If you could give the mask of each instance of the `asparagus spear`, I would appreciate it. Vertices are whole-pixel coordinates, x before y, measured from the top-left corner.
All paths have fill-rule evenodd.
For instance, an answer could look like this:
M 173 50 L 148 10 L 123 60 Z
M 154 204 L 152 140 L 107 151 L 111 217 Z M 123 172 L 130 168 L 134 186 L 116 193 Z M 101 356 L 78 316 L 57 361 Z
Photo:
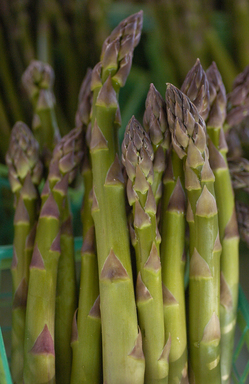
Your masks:
M 221 332 L 221 375 L 223 384 L 229 383 L 231 379 L 232 361 L 238 299 L 239 265 L 239 237 L 235 210 L 234 195 L 228 166 L 226 156 L 227 148 L 223 129 L 223 125 L 226 115 L 226 91 L 220 74 L 214 61 L 206 72 L 209 83 L 210 91 L 210 102 L 211 106 L 207 122 L 207 132 L 209 136 L 209 144 L 210 164 L 215 176 L 215 191 L 217 206 L 219 213 L 218 217 L 220 238 L 222 247 L 221 258 L 221 306 L 220 310 Z
M 249 160 L 240 157 L 238 158 L 228 158 L 228 165 L 230 173 L 232 184 L 234 190 L 239 190 L 241 189 L 248 193 L 249 193 Z
M 73 317 L 77 306 L 77 296 L 76 277 L 74 251 L 74 241 L 72 219 L 72 215 L 70 210 L 69 199 L 68 195 L 65 196 L 64 206 L 61 212 L 61 229 L 60 242 L 61 252 L 58 265 L 58 270 L 56 294 L 55 321 L 55 351 L 56 357 L 55 361 L 56 365 L 56 380 L 57 384 L 65 384 L 70 382 L 72 360 L 71 341 L 71 333 Z
M 101 382 L 102 375 L 101 358 L 101 333 L 100 310 L 98 276 L 98 268 L 96 260 L 95 240 L 94 227 L 93 225 L 86 234 L 81 252 L 81 273 L 80 288 L 79 307 L 77 313 L 77 322 L 76 319 L 76 312 L 73 324 L 72 341 L 73 357 L 71 379 L 71 384 L 84 382 L 85 383 L 97 384 Z
M 45 189 L 43 196 L 44 203 L 40 212 L 36 233 L 34 249 L 30 266 L 30 282 L 28 291 L 27 310 L 27 316 L 25 336 L 24 375 L 24 383 L 55 383 L 55 357 L 54 334 L 54 324 L 58 261 L 61 253 L 60 244 L 60 221 L 68 185 L 73 179 L 75 175 L 77 167 L 82 158 L 82 134 L 81 129 L 75 128 L 58 143 L 53 152 L 53 158 L 50 164 L 48 180 L 44 187 Z
M 162 285 L 160 256 L 159 249 L 160 237 L 157 226 L 156 211 L 156 202 L 152 191 L 153 179 L 153 149 L 149 137 L 134 116 L 133 116 L 127 126 L 122 146 L 122 160 L 128 176 L 127 187 L 127 196 L 130 204 L 133 208 L 133 224 L 137 240 L 136 251 L 137 268 L 138 274 L 136 291 L 139 322 L 143 338 L 143 349 L 145 357 L 145 383 L 168 383 L 168 356 L 170 344 L 170 336 L 165 345 Z
M 6 161 L 9 171 L 9 179 L 12 191 L 15 196 L 15 202 L 13 258 L 11 269 L 12 276 L 13 296 L 12 319 L 12 331 L 11 370 L 14 383 L 22 383 L 23 372 L 24 337 L 26 310 L 27 293 L 29 278 L 29 266 L 32 254 L 35 229 L 35 225 L 38 213 L 39 197 L 37 187 L 41 179 L 42 171 L 42 165 L 39 156 L 39 146 L 28 127 L 23 122 L 17 122 L 12 130 L 9 147 L 6 157 Z
M 84 136 L 84 156 L 83 160 L 82 171 L 84 186 L 84 193 L 83 204 L 81 212 L 81 217 L 83 225 L 83 240 L 88 231 L 93 225 L 93 221 L 91 213 L 92 198 L 91 200 L 88 195 L 92 192 L 92 177 L 91 162 L 89 150 L 90 140 L 91 135 L 90 116 L 92 104 L 91 79 L 92 74 L 92 70 L 88 68 L 80 89 L 78 101 L 78 108 L 76 112 L 75 121 L 76 126 L 82 127 Z
M 197 59 L 195 65 L 191 69 L 186 76 L 181 88 L 181 91 L 187 95 L 192 102 L 196 107 L 201 117 L 205 120 L 208 115 L 209 111 L 209 86 L 205 72 L 202 67 L 201 63 L 199 59 Z
M 169 357 L 169 382 L 179 383 L 188 382 L 187 369 L 187 334 L 186 325 L 185 302 L 184 276 L 185 268 L 185 226 L 186 200 L 181 181 L 179 176 L 175 177 L 180 171 L 172 164 L 177 165 L 176 153 L 172 154 L 173 148 L 171 148 L 167 157 L 167 166 L 164 179 L 161 219 L 160 217 L 162 241 L 160 250 L 162 267 L 162 275 L 164 298 L 164 319 L 166 336 L 171 334 L 171 347 Z
M 240 201 L 237 201 L 236 204 L 236 211 L 238 222 L 239 231 L 241 239 L 249 246 L 249 211 L 248 204 L 246 204 Z
M 145 105 L 145 112 L 143 118 L 143 124 L 145 129 L 149 134 L 153 146 L 154 154 L 153 166 L 154 170 L 154 178 L 152 186 L 152 190 L 156 200 L 157 205 L 161 197 L 162 189 L 162 175 L 164 171 L 165 167 L 165 161 L 166 151 L 169 147 L 169 141 L 170 137 L 167 122 L 166 111 L 166 107 L 165 102 L 153 84 L 151 84 L 146 100 Z
M 134 47 L 138 44 L 141 35 L 142 19 L 142 11 L 122 21 L 104 42 L 100 62 L 95 66 L 92 76 L 93 103 L 92 118 L 92 127 L 90 147 L 93 177 L 93 198 L 92 213 L 95 225 L 98 261 L 100 293 L 100 302 L 102 331 L 103 371 L 105 384 L 143 383 L 144 377 L 144 358 L 142 350 L 141 335 L 138 330 L 130 255 L 128 230 L 126 220 L 124 182 L 121 170 L 121 165 L 117 153 L 118 148 L 117 131 L 120 121 L 119 108 L 117 98 L 117 91 L 124 85 L 130 69 Z
M 192 103 L 196 106 L 197 110 L 201 117 L 205 120 L 208 116 L 210 105 L 209 100 L 210 96 L 209 91 L 209 85 L 206 74 L 203 68 L 199 59 L 197 59 L 195 64 L 186 76 L 181 88 L 181 91 L 187 95 Z M 189 232 L 193 232 L 194 230 L 194 223 L 188 214 L 187 217 Z M 190 237 L 189 246 L 189 255 L 193 254 L 194 246 L 192 243 L 192 239 L 194 238 L 194 234 L 192 233 Z M 174 162 L 176 162 L 176 159 L 174 155 Z M 176 179 L 179 175 L 176 175 Z
M 195 107 L 188 97 L 170 83 L 166 91 L 166 100 L 168 120 L 172 138 L 172 143 L 175 150 L 184 161 L 185 183 L 188 199 L 188 209 L 187 213 L 194 223 L 194 231 L 189 235 L 193 245 L 193 252 L 190 256 L 189 297 L 189 339 L 190 361 L 190 382 L 195 384 L 216 383 L 220 383 L 220 323 L 219 319 L 220 295 L 220 254 L 221 248 L 219 240 L 217 207 L 214 192 L 214 176 L 209 164 L 205 130 L 205 124 Z
M 58 127 L 54 108 L 55 106 L 55 98 L 52 89 L 54 81 L 54 73 L 52 67 L 48 64 L 42 63 L 41 61 L 33 60 L 24 73 L 22 77 L 22 82 L 33 105 L 34 113 L 32 127 L 35 136 L 39 143 L 46 167 L 48 168 L 54 147 L 58 142 L 60 138 L 59 128 Z
M 90 117 L 92 93 L 90 88 L 92 71 L 88 69 L 80 90 L 79 96 L 78 109 L 76 113 L 76 126 L 82 126 L 84 134 L 84 156 L 82 170 L 84 185 L 84 195 L 81 213 L 83 228 L 83 244 L 81 252 L 81 262 L 80 291 L 78 308 L 77 313 L 77 322 L 75 317 L 73 325 L 73 332 L 72 343 L 73 355 L 71 379 L 71 384 L 84 382 L 89 384 L 100 383 L 102 370 L 101 363 L 101 329 L 99 303 L 99 294 L 98 271 L 97 259 L 95 243 L 95 234 L 94 225 L 91 213 L 92 199 L 92 172 L 89 148 L 91 132 L 91 128 L 89 123 Z
M 249 112 L 249 98 L 248 94 L 249 92 L 249 64 L 235 79 L 233 83 L 232 91 L 228 94 L 227 99 L 227 111 L 226 120 L 224 126 L 225 131 L 230 128 L 238 124 L 248 116 Z

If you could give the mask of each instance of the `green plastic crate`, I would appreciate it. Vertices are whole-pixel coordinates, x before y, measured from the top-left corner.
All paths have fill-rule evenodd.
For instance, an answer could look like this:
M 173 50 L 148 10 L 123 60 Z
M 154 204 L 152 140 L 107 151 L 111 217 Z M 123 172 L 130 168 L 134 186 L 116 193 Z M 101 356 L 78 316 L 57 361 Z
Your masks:
M 13 248 L 12 246 L 2 246 L 0 249 L 0 323 L 2 330 L 0 328 L 0 384 L 12 384 L 8 363 L 10 356 L 11 328 L 11 274 L 10 270 Z M 239 299 L 237 325 L 233 362 L 233 384 L 249 384 L 249 304 L 240 285 L 239 290 Z M 75 249 L 76 261 L 80 261 L 80 251 L 82 244 L 82 238 L 80 237 L 75 238 Z

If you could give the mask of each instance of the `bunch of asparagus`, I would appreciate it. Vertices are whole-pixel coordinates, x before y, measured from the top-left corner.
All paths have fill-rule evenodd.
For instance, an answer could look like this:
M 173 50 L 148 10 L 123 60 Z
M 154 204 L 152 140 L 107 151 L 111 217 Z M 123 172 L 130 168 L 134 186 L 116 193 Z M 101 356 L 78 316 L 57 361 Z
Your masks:
M 57 138 L 49 157 L 44 156 L 44 138 L 41 142 L 41 148 L 26 125 L 20 122 L 13 128 L 11 143 L 6 157 L 12 189 L 16 197 L 15 234 L 12 270 L 13 281 L 12 372 L 14 384 L 59 383 L 151 384 L 155 383 L 228 384 L 231 379 L 231 368 L 238 295 L 239 240 L 232 184 L 228 166 L 226 141 L 223 126 L 226 120 L 227 100 L 225 88 L 220 74 L 214 61 L 205 73 L 199 59 L 188 73 L 180 90 L 172 84 L 167 84 L 165 100 L 151 83 L 146 99 L 143 126 L 133 115 L 127 125 L 120 151 L 117 132 L 122 122 L 118 99 L 120 88 L 124 86 L 132 64 L 133 51 L 139 42 L 144 14 L 140 11 L 121 22 L 104 42 L 99 63 L 88 71 L 81 87 L 75 121 L 76 128 L 61 139 L 54 132 L 51 137 Z M 68 186 L 76 176 L 80 168 L 85 188 L 81 213 L 83 228 L 80 282 L 76 285 L 70 206 L 68 196 Z M 31 86 L 34 107 L 40 123 L 34 129 L 56 128 L 51 119 L 52 104 L 38 103 L 39 99 L 51 101 L 46 79 L 41 81 L 40 66 L 36 63 L 31 66 L 36 88 Z M 38 188 L 42 174 L 41 157 L 48 168 L 44 175 L 43 187 Z M 39 97 L 37 91 L 37 84 L 43 84 Z M 41 116 L 38 105 L 45 107 Z M 185 276 L 189 287 L 185 293 Z M 184 270 L 188 259 L 189 273 Z

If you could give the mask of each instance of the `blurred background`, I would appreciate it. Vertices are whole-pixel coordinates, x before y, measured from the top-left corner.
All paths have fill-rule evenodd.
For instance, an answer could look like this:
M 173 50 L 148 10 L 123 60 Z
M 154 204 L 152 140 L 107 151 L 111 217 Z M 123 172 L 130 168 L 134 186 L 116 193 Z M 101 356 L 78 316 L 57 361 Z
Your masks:
M 152 81 L 163 97 L 168 81 L 179 87 L 198 57 L 205 70 L 215 60 L 222 77 L 228 93 L 231 91 L 234 79 L 249 63 L 249 2 L 245 0 L 150 0 L 144 1 L 92 0 L 0 0 L 0 7 L 0 218 L 0 244 L 10 244 L 12 240 L 13 214 L 13 203 L 7 177 L 7 171 L 4 160 L 11 130 L 16 121 L 22 120 L 31 128 L 33 113 L 32 106 L 20 79 L 33 58 L 48 63 L 53 67 L 55 75 L 54 91 L 56 102 L 56 115 L 62 136 L 73 128 L 80 86 L 88 67 L 92 68 L 99 61 L 101 49 L 104 40 L 115 26 L 124 18 L 142 9 L 144 13 L 144 24 L 141 40 L 135 51 L 132 69 L 125 86 L 120 93 L 120 105 L 122 116 L 121 138 L 128 121 L 133 114 L 141 123 L 144 110 L 144 105 L 149 86 Z M 242 251 L 243 267 L 241 271 L 242 280 L 246 281 L 249 268 L 246 244 L 242 242 Z M 249 158 L 247 149 L 242 155 Z
M 180 87 L 187 73 L 199 57 L 205 70 L 214 59 L 219 69 L 228 92 L 230 91 L 235 77 L 249 62 L 249 4 L 247 0 L 158 0 L 136 1 L 100 0 L 0 0 L 0 109 L 1 147 L 0 160 L 4 163 L 4 157 L 11 128 L 17 120 L 22 120 L 30 126 L 32 118 L 32 108 L 21 81 L 21 76 L 32 60 L 37 59 L 50 64 L 55 71 L 55 82 L 54 89 L 56 100 L 56 112 L 61 133 L 64 134 L 73 127 L 80 85 L 88 67 L 93 67 L 99 60 L 102 43 L 114 27 L 124 18 L 140 9 L 144 10 L 144 24 L 142 38 L 135 51 L 132 70 L 125 88 L 120 95 L 120 100 L 124 127 L 133 113 L 139 119 L 143 113 L 144 101 L 151 81 L 164 96 L 166 82 L 171 82 Z

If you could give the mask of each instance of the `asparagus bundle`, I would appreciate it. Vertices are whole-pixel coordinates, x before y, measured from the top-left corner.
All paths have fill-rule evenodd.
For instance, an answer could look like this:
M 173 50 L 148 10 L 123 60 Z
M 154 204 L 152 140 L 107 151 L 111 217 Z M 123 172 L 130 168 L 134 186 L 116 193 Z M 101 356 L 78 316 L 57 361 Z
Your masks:
M 99 276 L 102 335 L 103 367 L 104 381 L 108 384 L 121 383 L 143 383 L 144 371 L 144 358 L 142 350 L 141 337 L 137 327 L 137 320 L 130 255 L 128 230 L 126 222 L 124 181 L 121 171 L 121 165 L 118 157 L 117 128 L 120 123 L 120 117 L 117 96 L 120 87 L 124 85 L 130 70 L 134 48 L 139 42 L 142 24 L 142 11 L 122 21 L 105 41 L 102 48 L 101 61 L 95 66 L 92 76 L 93 103 L 92 118 L 92 127 L 90 147 L 93 177 L 93 197 L 92 212 L 96 233 Z
M 43 159 L 46 166 L 48 169 L 54 147 L 58 142 L 60 138 L 60 134 L 57 122 L 54 108 L 55 106 L 55 98 L 52 89 L 54 81 L 54 73 L 52 67 L 49 65 L 36 60 L 33 60 L 24 73 L 22 77 L 22 81 L 25 88 L 32 103 L 34 111 L 32 126 L 33 131 L 36 138 L 39 143 Z
M 219 231 L 222 248 L 221 257 L 221 306 L 220 310 L 221 326 L 221 371 L 222 383 L 229 383 L 231 379 L 232 360 L 238 298 L 239 266 L 239 237 L 235 210 L 234 195 L 228 166 L 226 157 L 227 147 L 223 129 L 223 125 L 226 115 L 226 94 L 222 79 L 215 63 L 213 62 L 206 72 L 209 83 L 210 93 L 210 103 L 211 107 L 207 121 L 207 132 L 209 136 L 209 144 L 210 164 L 215 176 L 215 183 L 214 185 L 218 211 Z
M 152 190 L 153 180 L 153 149 L 148 136 L 136 119 L 132 117 L 126 129 L 124 139 L 122 145 L 122 160 L 128 176 L 127 187 L 127 194 L 129 202 L 133 210 L 133 226 L 135 231 L 136 243 L 135 248 L 136 252 L 137 270 L 138 274 L 136 286 L 136 298 L 138 310 L 139 323 L 143 338 L 143 349 L 145 356 L 145 383 L 168 383 L 168 357 L 170 346 L 170 336 L 165 340 L 163 308 L 163 302 L 160 255 L 159 250 L 160 237 L 157 226 L 156 211 L 156 201 Z
M 6 161 L 9 171 L 9 179 L 12 191 L 15 195 L 15 204 L 13 258 L 11 269 L 12 274 L 13 296 L 12 319 L 12 341 L 11 364 L 11 370 L 14 383 L 22 383 L 23 371 L 24 339 L 26 311 L 27 293 L 29 278 L 29 266 L 31 258 L 36 227 L 36 223 L 39 207 L 39 196 L 37 187 L 40 182 L 43 168 L 39 156 L 39 146 L 28 127 L 22 122 L 17 122 L 12 130 L 10 143 L 8 151 L 6 155 Z
M 59 137 L 54 111 L 50 68 L 34 61 L 24 77 L 35 108 L 34 128 L 49 127 L 51 133 L 39 131 L 45 149 L 43 155 L 49 165 L 48 177 L 41 195 L 42 205 L 36 232 L 32 229 L 36 215 L 30 208 L 36 206 L 37 192 L 30 187 L 32 176 L 38 183 L 42 172 L 40 163 L 34 164 L 35 154 L 21 142 L 21 148 L 31 155 L 31 162 L 26 160 L 15 143 L 13 147 L 18 154 L 9 159 L 11 185 L 16 196 L 15 243 L 12 273 L 15 284 L 13 319 L 20 315 L 19 306 L 24 307 L 28 276 L 30 272 L 26 326 L 24 378 L 16 363 L 20 383 L 101 383 L 109 384 L 144 383 L 219 383 L 229 381 L 231 353 L 237 305 L 238 236 L 231 183 L 227 163 L 223 126 L 225 115 L 225 91 L 219 74 L 214 63 L 205 73 L 198 59 L 182 84 L 182 92 L 171 84 L 167 86 L 165 102 L 152 83 L 148 92 L 143 120 L 145 131 L 134 117 L 128 122 L 122 147 L 122 159 L 126 172 L 125 176 L 119 157 L 118 129 L 121 124 L 118 95 L 129 73 L 134 49 L 140 39 L 142 23 L 142 11 L 122 21 L 105 41 L 102 48 L 101 60 L 92 71 L 88 70 L 80 91 L 76 122 L 77 128 L 59 142 L 51 155 L 55 142 Z M 85 191 L 82 209 L 83 239 L 79 302 L 76 310 L 76 290 L 73 248 L 72 220 L 67 192 L 69 184 L 76 175 L 78 164 L 82 169 Z M 190 232 L 189 311 L 188 315 L 189 369 L 188 364 L 184 288 L 185 250 L 185 222 L 187 218 Z M 132 269 L 126 209 L 125 187 L 131 208 L 129 212 L 130 236 L 136 255 L 136 271 Z M 244 173 L 234 165 L 234 185 L 246 187 L 247 179 Z M 241 206 L 239 219 L 244 221 L 244 232 L 246 237 L 246 210 Z M 21 348 L 12 344 L 18 359 Z M 220 279 L 220 259 L 221 247 L 219 235 L 223 245 Z M 21 262 L 22 253 L 28 254 L 28 261 Z M 241 84 L 236 99 L 244 98 L 239 94 L 243 88 Z M 24 279 L 19 267 L 28 275 Z M 158 227 L 159 216 L 162 242 Z M 136 302 L 133 286 L 136 285 Z M 71 371 L 71 352 L 73 356 Z
M 92 71 L 88 69 L 80 90 L 79 97 L 78 109 L 76 113 L 76 126 L 82 126 L 84 137 L 84 156 L 83 160 L 82 171 L 84 186 L 84 195 L 81 213 L 83 228 L 83 244 L 81 252 L 81 264 L 80 289 L 78 309 L 73 322 L 72 341 L 73 359 L 72 363 L 71 384 L 84 382 L 90 384 L 99 383 L 101 378 L 102 371 L 101 360 L 101 326 L 100 319 L 99 296 L 98 268 L 95 241 L 95 232 L 93 220 L 91 213 L 92 199 L 92 175 L 91 162 L 89 148 L 91 132 L 90 115 L 92 100 L 92 93 L 90 88 Z
M 209 382 L 220 383 L 220 323 L 219 319 L 220 291 L 220 253 L 221 249 L 218 230 L 218 214 L 214 191 L 214 176 L 209 164 L 204 121 L 200 116 L 196 108 L 191 102 L 188 97 L 171 84 L 169 84 L 166 91 L 166 102 L 169 126 L 171 131 L 173 146 L 179 157 L 184 160 L 185 183 L 188 199 L 187 218 L 194 223 L 194 231 L 190 232 L 190 242 L 193 246 L 193 252 L 190 256 L 189 291 L 189 339 L 190 361 L 190 382 L 204 384 Z
M 24 358 L 24 383 L 55 383 L 55 356 L 54 333 L 54 325 L 57 275 L 58 263 L 61 251 L 60 242 L 61 230 L 60 220 L 66 196 L 68 185 L 73 179 L 75 175 L 76 169 L 82 158 L 82 132 L 80 128 L 75 128 L 57 144 L 53 153 L 53 158 L 50 164 L 48 178 L 43 191 L 43 204 L 40 212 L 35 239 L 35 244 L 30 267 L 30 279 L 28 292 Z

